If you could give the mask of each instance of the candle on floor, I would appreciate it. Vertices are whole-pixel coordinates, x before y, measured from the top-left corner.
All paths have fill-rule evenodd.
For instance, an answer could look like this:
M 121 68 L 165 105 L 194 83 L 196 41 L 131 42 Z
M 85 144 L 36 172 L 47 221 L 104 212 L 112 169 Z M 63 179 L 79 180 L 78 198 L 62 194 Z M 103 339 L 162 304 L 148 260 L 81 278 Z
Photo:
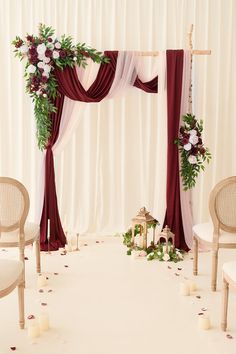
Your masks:
M 198 325 L 199 329 L 206 330 L 210 329 L 211 326 L 209 316 L 204 314 L 205 315 L 199 315 L 198 321 Z
M 29 323 L 28 330 L 28 336 L 31 338 L 35 338 L 40 336 L 40 329 L 38 324 L 37 321 L 32 321 L 34 322 Z
M 48 330 L 50 326 L 49 325 L 49 314 L 45 312 L 44 312 L 40 314 L 39 317 L 39 326 L 41 331 L 46 331 Z
M 47 230 L 47 238 L 49 241 L 50 237 L 50 219 L 48 219 L 48 223 L 47 227 L 48 225 Z
M 189 280 L 188 284 L 189 284 L 190 293 L 191 292 L 193 292 L 197 290 L 197 286 L 195 282 L 193 280 Z
M 37 287 L 39 288 L 43 287 L 47 285 L 47 281 L 46 276 L 42 275 L 39 275 L 37 281 Z
M 184 296 L 188 296 L 190 295 L 190 291 L 189 286 L 187 283 L 183 282 L 182 281 L 179 285 L 179 294 Z

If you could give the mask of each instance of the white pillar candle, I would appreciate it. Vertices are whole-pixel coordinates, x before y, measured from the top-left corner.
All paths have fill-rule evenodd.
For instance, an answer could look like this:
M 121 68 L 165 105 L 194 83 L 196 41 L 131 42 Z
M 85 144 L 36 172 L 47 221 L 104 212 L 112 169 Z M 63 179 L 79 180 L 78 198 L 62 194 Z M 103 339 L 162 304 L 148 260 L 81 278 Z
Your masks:
M 35 338 L 40 336 L 40 329 L 38 324 L 35 320 L 34 322 L 29 323 L 28 330 L 28 336 L 31 338 Z
M 49 241 L 50 237 L 50 219 L 48 219 L 48 223 L 47 232 L 47 238 Z
M 198 327 L 199 329 L 206 330 L 210 329 L 211 326 L 209 316 L 205 315 L 199 315 L 198 322 Z
M 182 281 L 179 285 L 179 294 L 184 296 L 188 296 L 190 295 L 190 291 L 189 286 L 187 283 L 183 282 Z
M 49 317 L 48 313 L 44 312 L 46 313 L 41 313 L 39 316 L 39 326 L 41 331 L 47 331 L 49 328 Z
M 197 290 L 197 286 L 195 282 L 193 280 L 189 280 L 188 284 L 189 284 L 190 293 L 191 292 L 193 292 Z
M 42 275 L 39 275 L 37 281 L 37 287 L 39 288 L 43 287 L 47 285 L 47 281 L 46 276 Z

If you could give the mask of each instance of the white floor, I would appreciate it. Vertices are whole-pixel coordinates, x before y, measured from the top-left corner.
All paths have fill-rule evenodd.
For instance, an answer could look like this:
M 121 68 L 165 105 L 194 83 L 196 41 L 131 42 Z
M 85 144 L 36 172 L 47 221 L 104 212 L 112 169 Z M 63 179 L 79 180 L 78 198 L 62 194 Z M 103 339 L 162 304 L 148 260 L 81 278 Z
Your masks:
M 16 347 L 16 353 L 31 354 L 153 354 L 161 353 L 166 354 L 235 354 L 236 346 L 236 291 L 230 291 L 229 314 L 228 320 L 229 330 L 224 334 L 220 329 L 221 297 L 221 274 L 219 274 L 219 290 L 215 293 L 210 292 L 210 253 L 200 253 L 200 274 L 196 279 L 198 290 L 194 295 L 187 297 L 179 296 L 179 284 L 183 277 L 191 277 L 192 265 L 191 255 L 187 256 L 183 262 L 175 264 L 155 261 L 135 260 L 126 255 L 126 249 L 122 244 L 122 239 L 118 237 L 105 237 L 98 244 L 95 239 L 80 239 L 80 252 L 71 252 L 64 256 L 57 252 L 50 254 L 42 253 L 42 271 L 49 276 L 48 285 L 41 294 L 36 287 L 35 259 L 31 248 L 26 249 L 26 281 L 25 300 L 26 316 L 33 314 L 37 316 L 41 310 L 41 302 L 45 302 L 50 315 L 51 329 L 43 334 L 33 342 L 27 335 L 27 329 L 19 330 L 18 323 L 17 291 L 0 300 L 0 354 L 12 353 L 10 347 Z M 198 330 L 198 314 L 203 307 L 208 309 L 213 328 L 208 331 Z M 222 250 L 220 254 L 219 269 L 221 268 L 223 261 L 236 259 L 236 251 Z M 17 258 L 17 251 L 9 249 L 5 251 L 0 249 L 0 257 Z M 226 334 L 232 335 L 232 339 L 227 339 Z M 195 296 L 200 295 L 200 299 Z

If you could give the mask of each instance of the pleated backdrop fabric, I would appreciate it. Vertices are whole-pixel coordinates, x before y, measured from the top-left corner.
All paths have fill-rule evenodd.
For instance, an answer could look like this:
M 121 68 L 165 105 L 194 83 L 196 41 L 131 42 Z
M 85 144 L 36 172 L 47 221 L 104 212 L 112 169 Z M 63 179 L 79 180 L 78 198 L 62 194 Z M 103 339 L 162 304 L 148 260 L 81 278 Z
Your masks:
M 212 56 L 194 57 L 193 76 L 193 111 L 197 117 L 204 119 L 204 141 L 213 154 L 213 160 L 199 179 L 193 193 L 193 214 L 195 222 L 208 220 L 208 196 L 211 189 L 216 182 L 225 177 L 236 174 L 236 160 L 233 155 L 236 150 L 235 132 L 236 128 L 236 106 L 234 82 L 236 81 L 236 43 L 232 36 L 236 31 L 236 2 L 232 0 L 168 0 L 5 0 L 0 0 L 0 53 L 1 73 L 0 96 L 0 175 L 11 176 L 23 182 L 29 191 L 31 202 L 29 219 L 33 220 L 37 219 L 38 183 L 42 173 L 41 166 L 43 155 L 38 149 L 35 137 L 35 126 L 32 103 L 25 93 L 25 85 L 23 77 L 23 63 L 14 58 L 13 49 L 9 42 L 17 35 L 22 36 L 27 33 L 37 33 L 38 23 L 42 22 L 55 28 L 58 36 L 65 33 L 74 37 L 75 42 L 83 42 L 100 50 L 158 50 L 187 48 L 187 33 L 192 22 L 195 26 L 193 40 L 195 49 L 212 49 Z M 166 106 L 162 104 L 161 95 L 146 94 L 137 89 L 123 96 L 97 104 L 91 104 L 84 110 L 77 129 L 63 151 L 55 157 L 59 211 L 64 225 L 70 232 L 112 234 L 123 231 L 129 226 L 131 218 L 135 215 L 139 208 L 145 205 L 155 217 L 162 221 L 165 213 L 166 145 Z M 160 57 L 143 58 L 147 71 L 146 76 L 151 78 Z

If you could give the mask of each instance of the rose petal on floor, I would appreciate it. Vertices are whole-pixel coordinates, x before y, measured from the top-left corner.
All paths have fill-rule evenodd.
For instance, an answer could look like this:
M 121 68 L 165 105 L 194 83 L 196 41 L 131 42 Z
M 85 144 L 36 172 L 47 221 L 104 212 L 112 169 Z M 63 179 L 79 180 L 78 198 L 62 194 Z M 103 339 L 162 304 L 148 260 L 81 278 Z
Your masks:
M 30 315 L 26 318 L 31 319 L 35 319 L 35 316 L 34 315 Z
M 43 302 L 40 304 L 43 306 L 47 306 L 47 303 Z
M 227 333 L 226 338 L 231 339 L 233 339 L 233 336 L 229 334 L 228 335 Z
M 17 347 L 13 346 L 9 348 L 13 351 L 17 350 L 16 349 L 16 348 Z

